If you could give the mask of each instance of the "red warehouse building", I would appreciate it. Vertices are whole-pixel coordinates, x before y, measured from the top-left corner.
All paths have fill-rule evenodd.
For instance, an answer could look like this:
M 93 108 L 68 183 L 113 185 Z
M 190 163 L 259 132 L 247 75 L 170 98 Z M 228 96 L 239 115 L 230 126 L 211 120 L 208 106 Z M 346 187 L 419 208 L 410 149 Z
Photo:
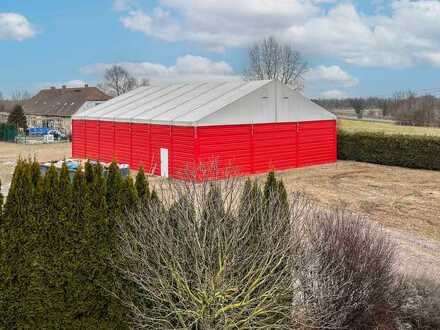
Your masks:
M 218 177 L 224 177 L 226 169 L 233 169 L 234 175 L 245 175 L 276 170 L 283 170 L 311 165 L 335 162 L 337 155 L 336 119 L 334 115 L 278 81 L 247 81 L 216 83 L 197 83 L 142 87 L 73 116 L 72 129 L 72 151 L 73 157 L 109 162 L 115 159 L 136 169 L 142 166 L 148 171 L 161 176 L 186 179 L 189 172 L 193 172 L 207 164 L 215 162 Z

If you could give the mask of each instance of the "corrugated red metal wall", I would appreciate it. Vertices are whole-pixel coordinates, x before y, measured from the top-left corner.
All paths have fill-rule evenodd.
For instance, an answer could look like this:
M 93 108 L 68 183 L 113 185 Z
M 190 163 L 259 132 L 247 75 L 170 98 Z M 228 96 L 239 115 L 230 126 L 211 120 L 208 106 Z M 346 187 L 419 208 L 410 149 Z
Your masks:
M 298 138 L 298 167 L 302 167 L 307 166 L 335 162 L 337 159 L 337 134 L 336 121 L 321 121 L 319 122 L 309 122 L 299 123 Z
M 146 171 L 150 172 L 151 165 L 150 154 L 150 129 L 149 125 L 143 124 L 131 124 L 131 146 L 132 150 L 131 155 L 131 167 L 137 169 L 142 166 Z
M 281 170 L 312 165 L 335 162 L 337 158 L 336 127 L 336 121 L 317 121 L 313 122 L 260 124 L 250 125 L 221 126 L 199 127 L 197 131 L 200 147 L 199 160 L 208 167 L 214 160 L 216 164 L 216 173 L 207 176 L 224 176 L 225 171 L 245 175 L 267 172 L 273 170 Z
M 72 153 L 73 157 L 82 158 L 86 158 L 85 145 L 86 145 L 85 134 L 85 121 L 81 120 L 73 120 L 72 123 Z
M 100 121 L 99 124 L 99 161 L 110 162 L 114 157 L 115 130 L 115 124 L 112 122 Z
M 270 124 L 254 125 L 253 136 L 254 150 L 253 169 L 253 173 L 260 173 L 269 171 L 273 169 L 282 170 L 297 167 L 297 124 L 291 123 L 281 124 Z
M 114 159 L 120 163 L 128 163 L 132 169 L 137 169 L 143 166 L 146 171 L 160 176 L 160 149 L 165 148 L 169 150 L 169 175 L 176 178 L 185 178 L 188 172 L 195 168 L 195 129 L 191 127 L 175 127 L 167 125 L 155 125 L 131 123 L 125 123 L 102 121 L 92 121 L 74 120 L 72 124 L 72 157 L 97 160 L 104 162 L 110 162 Z
M 198 127 L 197 130 L 198 159 L 200 164 L 204 165 L 205 169 L 208 173 L 204 174 L 208 177 L 218 176 L 222 177 L 225 170 L 237 172 L 237 174 L 246 174 L 251 172 L 251 133 L 252 129 L 251 125 L 235 125 L 233 126 L 220 126 Z
M 136 169 L 142 166 L 149 172 L 160 175 L 160 148 L 169 149 L 169 177 L 185 179 L 202 165 L 209 169 L 215 164 L 216 173 L 212 173 L 206 177 L 223 177 L 225 172 L 237 175 L 246 175 L 326 163 L 335 162 L 337 157 L 336 128 L 336 121 L 321 121 L 297 123 L 285 123 L 196 127 L 185 127 L 175 126 L 74 120 L 72 126 L 73 132 L 72 157 L 95 159 L 108 162 L 114 159 L 121 163 L 128 163 L 132 168 Z

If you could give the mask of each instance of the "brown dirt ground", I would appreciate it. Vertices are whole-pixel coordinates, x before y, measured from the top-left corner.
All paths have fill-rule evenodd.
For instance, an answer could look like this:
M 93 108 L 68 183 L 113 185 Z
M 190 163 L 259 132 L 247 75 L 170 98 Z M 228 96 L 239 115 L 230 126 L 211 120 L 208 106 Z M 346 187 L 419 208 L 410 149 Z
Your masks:
M 400 268 L 408 273 L 426 274 L 436 277 L 440 277 L 440 172 L 409 169 L 376 165 L 372 164 L 341 161 L 334 164 L 324 165 L 281 172 L 278 174 L 284 181 L 290 190 L 302 190 L 323 206 L 333 207 L 344 205 L 351 211 L 366 215 L 372 220 L 384 226 L 388 235 L 398 246 L 398 263 Z M 40 161 L 56 160 L 71 156 L 70 143 L 47 145 L 20 145 L 0 142 L 0 176 L 4 193 L 8 188 L 17 157 L 35 157 Z M 265 176 L 258 176 L 259 180 L 263 180 Z
M 16 161 L 19 157 L 25 158 L 34 157 L 39 161 L 59 160 L 71 156 L 71 144 L 69 143 L 50 144 L 28 145 L 0 142 L 0 179 L 2 183 L 2 191 L 5 192 L 9 189 L 10 182 Z

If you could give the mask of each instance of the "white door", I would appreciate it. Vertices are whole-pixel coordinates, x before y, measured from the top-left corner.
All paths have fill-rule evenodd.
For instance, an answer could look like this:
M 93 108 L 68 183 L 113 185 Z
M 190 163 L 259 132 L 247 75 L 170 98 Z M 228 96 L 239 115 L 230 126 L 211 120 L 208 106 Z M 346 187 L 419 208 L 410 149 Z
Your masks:
M 168 168 L 169 170 L 168 159 L 168 149 L 162 148 L 160 150 L 160 156 L 161 172 L 161 176 L 164 177 L 168 177 L 169 175 Z

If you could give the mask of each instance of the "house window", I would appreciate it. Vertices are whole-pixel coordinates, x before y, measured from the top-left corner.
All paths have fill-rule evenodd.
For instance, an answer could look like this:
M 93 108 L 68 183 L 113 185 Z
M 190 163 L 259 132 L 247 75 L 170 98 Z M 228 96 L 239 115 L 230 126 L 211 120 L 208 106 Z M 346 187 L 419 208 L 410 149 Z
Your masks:
M 42 121 L 42 123 L 43 127 L 48 128 L 54 128 L 54 120 L 50 119 L 46 119 Z

